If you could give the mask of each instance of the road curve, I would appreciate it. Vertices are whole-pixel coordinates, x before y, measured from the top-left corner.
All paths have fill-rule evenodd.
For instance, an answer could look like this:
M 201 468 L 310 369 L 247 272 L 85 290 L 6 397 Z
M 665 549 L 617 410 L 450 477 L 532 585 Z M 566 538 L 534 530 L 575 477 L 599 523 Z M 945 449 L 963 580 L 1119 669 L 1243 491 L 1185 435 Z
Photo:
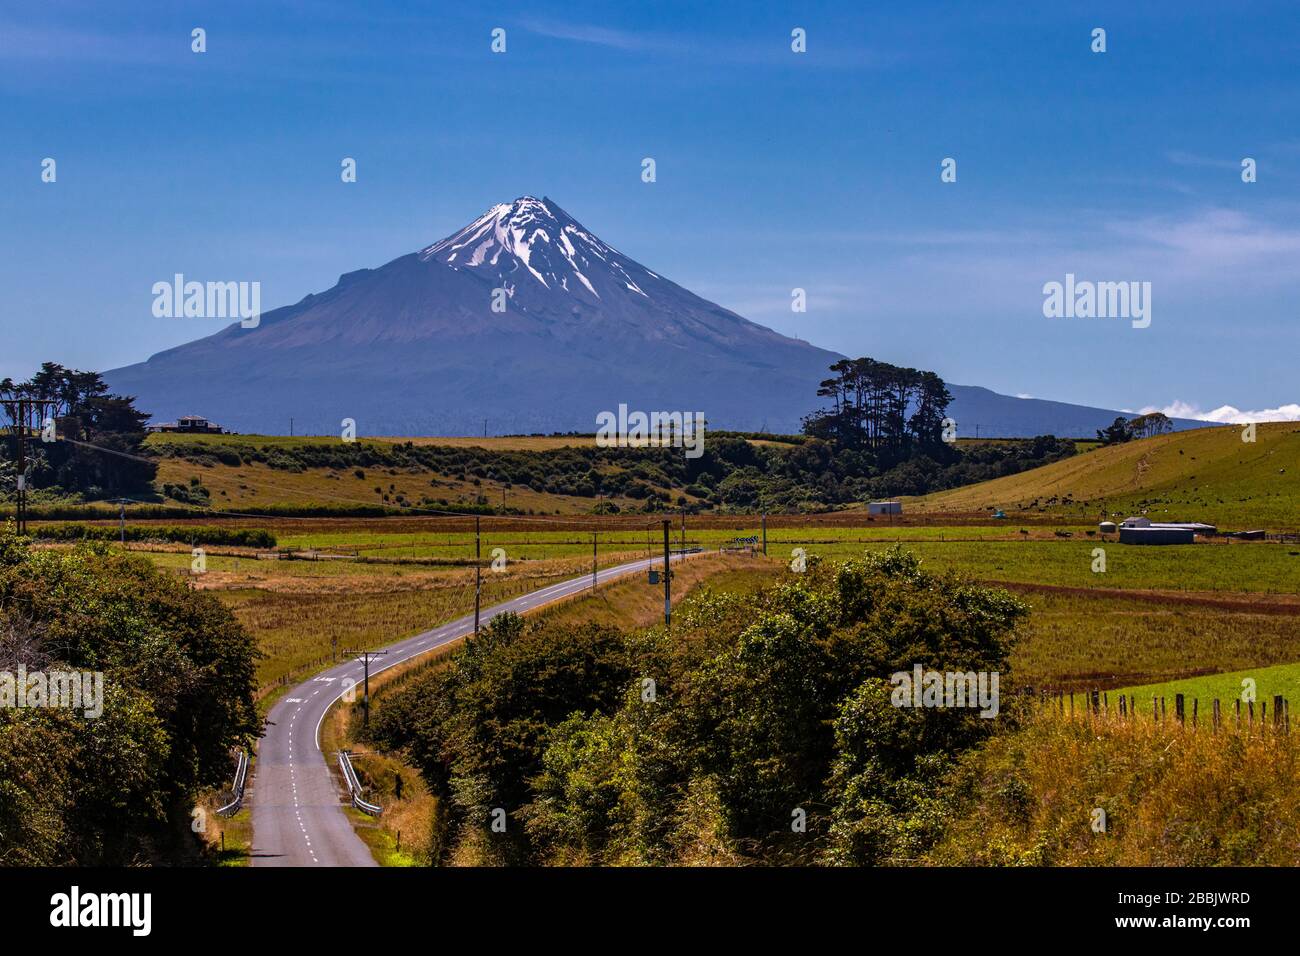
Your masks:
M 345 679 L 350 678 L 360 687 L 364 668 L 356 659 L 335 666 L 290 689 L 270 710 L 258 750 L 251 798 L 253 831 L 252 864 L 256 866 L 376 866 L 369 850 L 355 833 L 345 813 L 345 797 L 336 786 L 326 756 L 319 746 L 319 727 L 330 706 L 343 695 Z M 371 664 L 371 676 L 473 633 L 472 614 L 386 647 L 387 655 Z M 592 587 L 590 574 L 533 591 L 480 612 L 482 624 L 503 612 L 521 613 Z M 597 580 L 601 583 L 662 564 L 662 557 L 639 560 L 598 571 Z

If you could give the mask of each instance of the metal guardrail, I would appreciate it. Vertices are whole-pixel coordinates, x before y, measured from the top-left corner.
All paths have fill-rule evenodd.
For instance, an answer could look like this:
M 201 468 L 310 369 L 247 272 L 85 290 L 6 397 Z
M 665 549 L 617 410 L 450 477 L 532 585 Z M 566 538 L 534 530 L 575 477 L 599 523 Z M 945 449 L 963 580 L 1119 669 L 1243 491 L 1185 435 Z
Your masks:
M 215 811 L 219 816 L 231 816 L 241 808 L 244 797 L 249 760 L 245 751 L 241 749 L 238 755 L 232 790 L 233 798 L 231 802 Z
M 340 751 L 338 756 L 341 771 L 349 789 L 352 805 L 362 812 L 372 816 L 379 816 L 382 812 L 382 807 L 365 801 L 361 796 L 362 788 L 353 765 L 348 751 Z

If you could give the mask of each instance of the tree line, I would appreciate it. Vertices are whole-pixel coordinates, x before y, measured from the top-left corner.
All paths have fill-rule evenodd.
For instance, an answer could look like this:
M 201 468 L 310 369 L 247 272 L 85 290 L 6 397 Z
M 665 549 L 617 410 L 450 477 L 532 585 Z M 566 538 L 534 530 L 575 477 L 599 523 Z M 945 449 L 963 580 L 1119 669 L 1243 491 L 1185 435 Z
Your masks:
M 1173 432 L 1173 421 L 1167 416 L 1159 411 L 1130 418 L 1118 417 L 1107 427 L 1097 431 L 1098 440 L 1107 445 L 1123 443 L 1134 440 Z

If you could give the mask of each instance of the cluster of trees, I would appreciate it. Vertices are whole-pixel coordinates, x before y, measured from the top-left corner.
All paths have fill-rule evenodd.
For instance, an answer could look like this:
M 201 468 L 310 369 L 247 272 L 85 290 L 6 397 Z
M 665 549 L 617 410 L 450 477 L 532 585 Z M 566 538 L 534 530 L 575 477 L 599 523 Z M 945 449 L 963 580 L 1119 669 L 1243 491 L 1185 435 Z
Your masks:
M 945 447 L 942 438 L 943 422 L 952 397 L 942 379 L 933 372 L 901 367 L 864 357 L 855 359 L 844 359 L 829 367 L 835 376 L 822 382 L 817 395 L 831 399 L 831 408 L 817 411 L 804 419 L 804 433 L 832 441 L 842 448 L 866 448 L 894 462 L 920 451 L 941 452 Z
M 73 441 L 27 441 L 30 489 L 56 489 L 90 498 L 149 493 L 157 465 L 122 455 L 141 456 L 148 414 L 136 410 L 130 397 L 111 395 L 99 373 L 69 369 L 48 361 L 26 382 L 15 382 L 10 378 L 0 379 L 0 400 L 24 398 L 53 401 L 48 416 L 54 419 L 56 436 Z M 12 434 L 0 447 L 0 472 L 10 479 L 0 485 L 11 492 L 17 455 L 16 434 Z
M 895 707 L 890 676 L 917 666 L 944 671 L 1006 673 L 1016 623 L 1027 609 L 1006 593 L 923 571 L 914 557 L 897 549 L 834 567 L 817 562 L 756 595 L 697 593 L 675 614 L 673 631 L 626 633 L 608 627 L 501 616 L 436 670 L 420 673 L 378 700 L 370 727 L 374 744 L 404 753 L 440 800 L 431 856 L 476 853 L 481 862 L 614 864 L 728 862 L 875 864 L 911 858 L 938 839 L 949 811 L 944 789 L 962 758 L 988 736 L 994 723 L 969 708 Z M 491 825 L 505 811 L 505 828 Z
M 44 706 L 0 706 L 0 865 L 132 865 L 176 860 L 195 853 L 190 814 L 201 791 L 227 782 L 232 768 L 230 747 L 249 744 L 261 731 L 254 701 L 255 643 L 221 603 L 157 568 L 147 559 L 98 544 L 84 544 L 70 550 L 32 550 L 9 530 L 0 532 L 0 673 L 101 672 L 103 693 L 103 714 Z
M 1160 411 L 1131 418 L 1117 417 L 1109 426 L 1097 432 L 1098 439 L 1105 445 L 1117 444 L 1173 431 L 1173 421 Z

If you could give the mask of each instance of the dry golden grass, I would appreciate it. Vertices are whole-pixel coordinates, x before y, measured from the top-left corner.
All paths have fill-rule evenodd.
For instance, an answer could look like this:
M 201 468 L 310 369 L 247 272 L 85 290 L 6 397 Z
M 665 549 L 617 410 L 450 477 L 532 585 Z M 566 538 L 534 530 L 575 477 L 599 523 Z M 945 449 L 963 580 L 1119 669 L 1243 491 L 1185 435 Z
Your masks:
M 155 562 L 184 574 L 194 588 L 209 591 L 226 604 L 255 638 L 264 657 L 258 663 L 259 697 L 264 700 L 290 680 L 331 663 L 343 648 L 373 648 L 408 637 L 472 612 L 474 604 L 475 568 L 468 566 L 439 566 L 330 560 L 312 561 L 258 560 L 247 555 L 209 555 L 205 573 L 189 575 L 190 553 L 165 548 L 149 555 Z M 499 573 L 484 569 L 482 576 L 482 607 L 488 607 L 507 599 L 588 573 L 591 565 L 586 557 L 512 561 Z M 626 560 L 621 554 L 601 555 L 601 568 Z
M 219 866 L 243 867 L 251 865 L 251 851 L 253 841 L 251 811 L 246 805 L 230 817 L 219 816 L 216 811 L 229 797 L 228 793 L 217 791 L 209 791 L 198 800 L 196 808 L 203 811 L 203 830 L 197 835 L 207 846 L 208 851 Z
M 969 865 L 1135 866 L 1300 865 L 1300 768 L 1296 736 L 1260 724 L 1235 730 L 1230 719 L 1216 734 L 1202 713 L 1199 728 L 1178 724 L 1171 712 L 1163 722 L 1154 721 L 1149 710 L 1129 718 L 1117 717 L 1113 699 L 1110 714 L 1063 716 L 1052 707 L 1035 705 L 1021 729 L 993 738 L 976 761 L 977 772 L 972 805 L 964 810 L 927 862 Z M 1105 832 L 1094 830 L 1097 808 L 1105 812 Z
M 256 588 L 239 588 L 214 591 L 258 640 L 259 649 L 267 656 L 257 666 L 262 696 L 287 682 L 330 663 L 336 650 L 374 648 L 408 637 L 472 612 L 474 596 L 473 569 L 460 569 L 448 573 L 448 579 L 435 587 L 370 591 L 335 591 L 327 580 L 327 587 L 293 592 Z M 482 601 L 484 607 L 575 576 L 573 570 L 547 575 L 484 575 Z
M 582 514 L 590 512 L 598 499 L 538 492 L 525 485 L 506 487 L 504 483 L 483 479 L 479 484 L 423 469 L 364 468 L 364 477 L 357 477 L 354 470 L 317 468 L 296 472 L 274 469 L 260 463 L 232 466 L 217 464 L 204 466 L 178 458 L 161 458 L 155 485 L 160 489 L 166 484 L 189 485 L 191 477 L 198 477 L 210 493 L 211 506 L 216 510 L 255 512 L 261 507 L 288 505 L 348 507 L 353 506 L 384 506 L 398 508 L 403 500 L 423 508 L 452 510 L 475 503 L 482 495 L 489 505 L 541 513 Z M 628 498 L 611 498 L 621 508 L 638 508 L 642 503 Z M 447 505 L 419 503 L 426 499 L 446 499 Z
M 663 621 L 663 584 L 648 585 L 648 575 L 642 572 L 602 587 L 594 595 L 587 591 L 580 598 L 558 602 L 536 613 L 544 620 L 574 624 L 593 623 L 626 629 L 650 626 Z M 672 582 L 672 598 L 674 607 L 698 585 L 707 582 L 713 588 L 727 590 L 757 587 L 780 572 L 783 564 L 754 554 L 703 554 L 675 567 Z

